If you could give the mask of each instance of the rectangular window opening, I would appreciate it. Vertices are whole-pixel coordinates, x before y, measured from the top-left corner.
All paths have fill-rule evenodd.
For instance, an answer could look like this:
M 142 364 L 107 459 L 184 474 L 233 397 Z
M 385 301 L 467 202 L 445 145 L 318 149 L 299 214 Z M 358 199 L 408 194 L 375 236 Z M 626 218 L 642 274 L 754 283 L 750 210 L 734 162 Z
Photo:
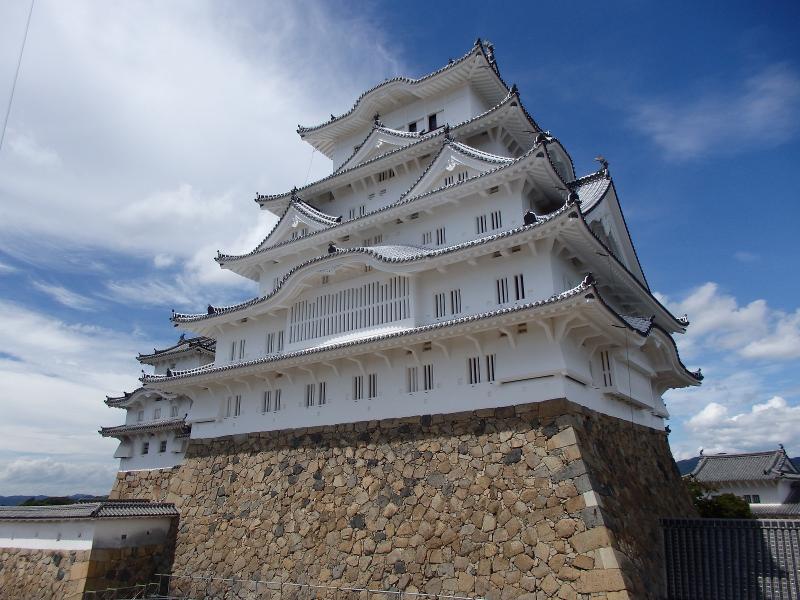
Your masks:
M 434 385 L 433 374 L 433 364 L 425 364 L 423 367 L 423 387 L 424 391 L 429 391 L 433 390 Z

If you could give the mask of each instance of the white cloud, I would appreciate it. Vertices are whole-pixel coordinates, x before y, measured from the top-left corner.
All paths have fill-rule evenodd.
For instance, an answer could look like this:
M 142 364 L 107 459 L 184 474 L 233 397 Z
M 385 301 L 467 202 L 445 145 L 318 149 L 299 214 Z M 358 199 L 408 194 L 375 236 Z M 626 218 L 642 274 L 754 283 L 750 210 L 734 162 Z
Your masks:
M 61 304 L 70 308 L 87 311 L 95 307 L 96 303 L 93 299 L 72 291 L 62 286 L 55 284 L 50 284 L 39 281 L 33 281 L 32 286 Z
M 158 254 L 153 257 L 153 263 L 155 267 L 160 269 L 169 267 L 175 264 L 175 257 L 171 255 L 167 254 Z
M 738 251 L 734 253 L 734 257 L 737 261 L 748 264 L 756 262 L 761 258 L 758 254 L 746 251 Z
M 758 299 L 742 306 L 734 297 L 720 291 L 718 284 L 710 282 L 692 290 L 682 300 L 673 300 L 663 295 L 659 296 L 675 314 L 689 314 L 691 323 L 686 334 L 679 337 L 677 341 L 682 353 L 688 358 L 697 359 L 704 353 L 722 350 L 748 358 L 789 361 L 800 358 L 800 308 L 791 313 L 771 308 L 764 299 Z
M 38 144 L 33 134 L 18 132 L 13 129 L 9 128 L 7 135 L 7 141 L 9 149 L 19 158 L 33 167 L 39 168 L 56 167 L 61 164 L 61 160 L 57 153 Z
M 237 4 L 235 9 L 206 0 L 166 3 L 37 2 L 9 125 L 12 132 L 0 163 L 0 250 L 23 264 L 75 273 L 87 272 L 99 279 L 97 296 L 144 306 L 189 306 L 200 309 L 208 302 L 226 304 L 232 295 L 253 295 L 254 284 L 219 268 L 212 260 L 217 248 L 226 252 L 250 251 L 276 220 L 251 201 L 257 192 L 282 192 L 305 181 L 313 151 L 295 133 L 296 123 L 311 125 L 327 120 L 329 112 L 344 113 L 362 90 L 400 70 L 383 40 L 381 26 L 343 6 L 314 1 Z M 135 323 L 131 333 L 107 330 L 87 324 L 66 323 L 0 298 L 0 487 L 7 493 L 63 493 L 105 491 L 113 471 L 115 441 L 99 438 L 97 427 L 121 421 L 121 413 L 104 407 L 103 396 L 135 388 L 139 365 L 132 359 L 143 344 Z M 0 81 L 10 81 L 25 15 L 12 3 L 0 3 Z M 81 306 L 85 299 L 63 287 L 37 282 L 37 289 L 68 305 Z M 331 162 L 316 154 L 310 174 L 311 180 L 328 173 Z M 96 469 L 98 489 L 87 490 L 83 485 Z M 141 275 L 128 275 L 132 264 L 144 265 Z M 0 264 L 0 274 L 14 269 Z
M 47 495 L 70 495 L 74 493 L 85 493 L 99 495 L 107 494 L 115 477 L 116 469 L 113 463 L 69 462 L 49 457 L 42 458 L 20 458 L 0 466 L 0 489 L 6 495 L 42 494 Z
M 66 494 L 86 490 L 82 486 L 92 482 L 94 470 L 83 470 L 88 479 L 81 476 L 81 469 L 62 470 L 64 477 L 72 477 L 71 481 L 57 479 L 34 481 L 22 480 L 13 484 L 13 474 L 20 472 L 10 466 L 15 460 L 39 458 L 44 454 L 57 463 L 87 463 L 106 473 L 115 468 L 116 462 L 112 457 L 116 441 L 101 438 L 97 433 L 99 425 L 119 423 L 122 413 L 108 409 L 102 401 L 106 394 L 116 394 L 136 387 L 139 366 L 133 359 L 138 347 L 150 345 L 133 335 L 84 324 L 70 324 L 13 303 L 0 300 L 0 346 L 3 350 L 0 360 L 0 448 L 0 488 L 7 495 L 12 487 L 21 493 L 53 493 Z M 21 465 L 31 467 L 30 473 L 47 473 L 40 470 L 23 461 Z M 96 488 L 88 491 L 104 491 Z
M 687 425 L 690 430 L 702 436 L 705 451 L 713 452 L 734 452 L 760 450 L 774 448 L 780 443 L 796 443 L 797 432 L 800 431 L 800 405 L 790 405 L 783 397 L 775 396 L 765 402 L 753 405 L 748 411 L 731 415 L 727 407 L 717 403 L 710 403 L 688 420 Z
M 18 271 L 18 269 L 10 265 L 0 262 L 0 275 L 5 275 L 13 273 Z
M 212 260 L 215 251 L 237 252 L 251 250 L 275 218 L 259 210 L 252 200 L 256 192 L 281 192 L 304 182 L 313 150 L 295 134 L 296 123 L 314 124 L 326 120 L 329 113 L 346 111 L 360 91 L 399 69 L 382 39 L 381 27 L 342 7 L 314 1 L 239 5 L 234 12 L 214 2 L 187 2 L 110 5 L 85 2 L 37 4 L 10 121 L 15 134 L 9 138 L 11 150 L 0 164 L 0 197 L 0 248 L 22 260 L 51 261 L 76 249 L 101 256 L 105 250 L 145 259 L 169 277 L 180 272 L 194 289 L 205 283 L 232 285 L 241 280 L 222 273 Z M 0 81 L 13 73 L 11 35 L 0 36 Z M 21 17 L 13 7 L 0 7 L 0 23 L 10 31 Z M 317 154 L 311 172 L 312 179 L 328 172 L 331 163 Z M 49 176 L 40 176 L 45 164 Z
M 760 147 L 769 144 L 778 144 L 794 136 L 800 124 L 800 75 L 788 64 L 773 64 L 747 79 L 737 88 L 718 92 L 706 92 L 694 98 L 676 102 L 656 101 L 644 102 L 634 110 L 630 123 L 659 147 L 670 160 L 686 160 L 714 152 L 730 152 L 745 151 L 750 139 L 757 139 Z

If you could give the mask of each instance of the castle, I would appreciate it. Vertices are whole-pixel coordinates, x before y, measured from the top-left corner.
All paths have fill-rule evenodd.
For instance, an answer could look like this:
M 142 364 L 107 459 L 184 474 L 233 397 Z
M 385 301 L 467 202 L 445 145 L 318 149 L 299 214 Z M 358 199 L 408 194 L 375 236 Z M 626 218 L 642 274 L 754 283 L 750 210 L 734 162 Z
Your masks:
M 106 403 L 127 410 L 125 425 L 101 429 L 102 435 L 119 438 L 120 471 L 111 498 L 173 502 L 180 516 L 170 586 L 174 593 L 197 593 L 193 574 L 506 599 L 528 594 L 533 598 L 657 598 L 663 588 L 659 517 L 692 515 L 666 441 L 664 391 L 699 384 L 702 377 L 683 366 L 672 335 L 684 332 L 689 322 L 670 313 L 651 292 L 634 249 L 605 159 L 597 172 L 578 177 L 563 143 L 539 126 L 522 104 L 519 90 L 502 79 L 491 44 L 478 40 L 466 54 L 421 79 L 391 78 L 362 93 L 350 110 L 318 126 L 297 128 L 300 137 L 334 162 L 332 175 L 284 193 L 256 196 L 258 206 L 280 217 L 258 246 L 244 255 L 217 254 L 219 266 L 258 283 L 259 296 L 230 307 L 209 306 L 201 314 L 172 314 L 172 323 L 193 335 L 138 359 L 155 370 L 142 376 L 142 388 Z
M 595 411 L 662 431 L 667 414 L 662 395 L 667 389 L 698 384 L 699 376 L 683 367 L 671 335 L 684 332 L 687 322 L 672 315 L 650 292 L 626 226 L 607 164 L 597 172 L 576 179 L 571 158 L 560 142 L 537 124 L 523 106 L 518 90 L 502 80 L 490 45 L 478 43 L 467 54 L 425 78 L 388 80 L 362 94 L 350 111 L 316 127 L 298 127 L 299 136 L 334 162 L 332 175 L 286 193 L 255 198 L 260 207 L 280 216 L 277 223 L 256 248 L 244 255 L 218 254 L 219 266 L 259 283 L 260 296 L 230 307 L 210 307 L 201 314 L 172 314 L 173 324 L 198 336 L 177 346 L 138 358 L 156 370 L 142 378 L 144 389 L 107 403 L 129 409 L 125 428 L 104 429 L 102 434 L 120 436 L 122 470 L 168 466 L 158 453 L 167 437 L 157 439 L 158 448 L 133 432 L 171 427 L 196 439 L 508 406 L 563 397 Z M 169 453 L 181 449 L 168 441 Z

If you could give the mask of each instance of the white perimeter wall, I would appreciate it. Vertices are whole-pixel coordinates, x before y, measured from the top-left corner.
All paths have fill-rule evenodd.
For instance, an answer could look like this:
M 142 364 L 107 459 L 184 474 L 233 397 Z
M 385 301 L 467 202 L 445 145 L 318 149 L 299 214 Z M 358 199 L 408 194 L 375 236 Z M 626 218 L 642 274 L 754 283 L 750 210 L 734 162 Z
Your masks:
M 22 549 L 69 550 L 88 550 L 94 548 L 110 548 L 129 547 L 160 543 L 167 538 L 171 520 L 167 518 L 120 518 L 118 519 L 66 519 L 59 521 L 0 521 L 0 547 Z

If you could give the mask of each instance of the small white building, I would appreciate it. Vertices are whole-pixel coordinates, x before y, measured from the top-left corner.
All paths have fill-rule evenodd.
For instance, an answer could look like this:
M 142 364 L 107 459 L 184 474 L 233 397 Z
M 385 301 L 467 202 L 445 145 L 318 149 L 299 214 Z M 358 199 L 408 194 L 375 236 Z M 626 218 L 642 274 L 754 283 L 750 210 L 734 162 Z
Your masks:
M 687 476 L 715 488 L 714 494 L 730 493 L 740 497 L 749 503 L 752 512 L 758 517 L 789 517 L 800 518 L 800 471 L 781 446 L 779 450 L 750 453 L 702 455 L 695 469 Z
M 141 387 L 120 397 L 107 397 L 105 401 L 108 406 L 125 409 L 126 416 L 124 425 L 104 427 L 99 430 L 102 436 L 118 438 L 120 443 L 114 456 L 120 459 L 120 471 L 166 468 L 180 464 L 183 458 L 191 427 L 185 422 L 192 403 L 192 399 L 180 393 L 165 393 Z M 174 370 L 191 369 L 213 363 L 215 344 L 214 340 L 204 337 L 187 338 L 182 336 L 174 346 L 159 350 L 155 349 L 149 354 L 140 354 L 137 358 L 140 363 L 152 366 L 154 374 L 166 375 Z
M 165 543 L 170 541 L 171 521 L 179 516 L 174 504 L 139 501 L 106 501 L 52 506 L 16 506 L 0 507 L 0 548 L 67 551 L 134 547 Z

